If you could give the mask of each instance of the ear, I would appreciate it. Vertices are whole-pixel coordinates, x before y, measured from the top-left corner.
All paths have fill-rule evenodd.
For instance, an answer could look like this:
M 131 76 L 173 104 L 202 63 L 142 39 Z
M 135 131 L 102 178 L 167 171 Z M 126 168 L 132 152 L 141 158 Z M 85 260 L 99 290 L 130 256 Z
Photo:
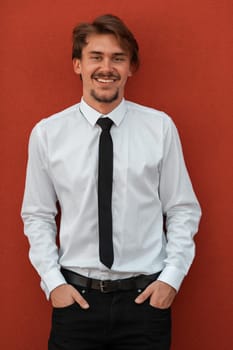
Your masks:
M 73 61 L 73 68 L 75 73 L 79 75 L 81 74 L 81 64 L 80 59 L 74 58 Z
M 133 65 L 131 65 L 129 69 L 128 76 L 129 77 L 131 77 L 133 75 L 134 69 Z

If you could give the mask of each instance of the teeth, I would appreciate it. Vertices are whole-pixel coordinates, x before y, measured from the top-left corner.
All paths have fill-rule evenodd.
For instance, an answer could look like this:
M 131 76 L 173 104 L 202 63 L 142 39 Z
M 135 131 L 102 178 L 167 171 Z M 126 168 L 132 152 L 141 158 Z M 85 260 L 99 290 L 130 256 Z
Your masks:
M 98 78 L 97 81 L 105 83 L 110 83 L 115 81 L 111 79 L 104 79 Z

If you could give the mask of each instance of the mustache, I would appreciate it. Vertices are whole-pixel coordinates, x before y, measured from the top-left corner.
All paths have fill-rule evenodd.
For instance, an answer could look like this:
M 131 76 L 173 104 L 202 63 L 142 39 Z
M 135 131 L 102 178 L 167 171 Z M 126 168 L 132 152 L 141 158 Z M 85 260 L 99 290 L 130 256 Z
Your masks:
M 93 79 L 105 79 L 116 80 L 120 80 L 120 75 L 111 73 L 93 73 L 91 77 Z

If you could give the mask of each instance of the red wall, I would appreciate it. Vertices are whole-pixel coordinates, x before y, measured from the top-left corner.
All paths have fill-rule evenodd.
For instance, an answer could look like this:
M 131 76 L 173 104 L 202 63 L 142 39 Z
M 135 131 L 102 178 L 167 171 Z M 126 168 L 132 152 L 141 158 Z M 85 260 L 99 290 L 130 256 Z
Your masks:
M 39 279 L 28 261 L 28 245 L 23 233 L 23 226 L 19 215 L 24 185 L 27 143 L 31 128 L 37 121 L 78 101 L 81 95 L 81 84 L 72 71 L 71 58 L 71 30 L 78 21 L 91 19 L 97 15 L 110 12 L 122 17 L 135 33 L 140 45 L 142 66 L 138 73 L 129 80 L 127 97 L 136 101 L 165 111 L 173 117 L 179 129 L 189 170 L 204 213 L 197 239 L 197 257 L 174 304 L 173 350 L 229 350 L 232 339 L 232 297 L 233 293 L 232 276 L 232 257 L 233 235 L 229 220 L 232 216 L 232 153 L 230 149 L 232 144 L 231 79 L 231 67 L 233 60 L 231 41 L 233 0 L 147 0 L 143 1 L 129 0 L 77 0 L 57 1 L 2 0 L 0 5 L 1 27 L 0 41 L 1 99 L 0 107 L 1 173 L 0 191 L 1 235 L 0 254 L 1 278 L 0 299 L 1 307 L 0 348 L 6 350 L 45 350 L 50 322 L 50 307 L 39 288 Z

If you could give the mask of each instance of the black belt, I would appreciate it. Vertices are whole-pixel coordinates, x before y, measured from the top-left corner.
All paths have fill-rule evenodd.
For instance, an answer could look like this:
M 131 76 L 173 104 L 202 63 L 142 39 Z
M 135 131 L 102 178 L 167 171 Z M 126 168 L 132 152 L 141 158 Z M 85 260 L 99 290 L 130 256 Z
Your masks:
M 61 271 L 63 275 L 67 282 L 75 286 L 84 287 L 89 289 L 93 289 L 101 291 L 102 293 L 106 293 L 118 291 L 123 291 L 137 289 L 142 289 L 146 287 L 152 282 L 156 280 L 160 273 L 160 272 L 150 275 L 141 275 L 125 279 L 111 280 L 101 280 L 89 278 L 78 274 L 72 271 L 68 270 L 62 268 Z

